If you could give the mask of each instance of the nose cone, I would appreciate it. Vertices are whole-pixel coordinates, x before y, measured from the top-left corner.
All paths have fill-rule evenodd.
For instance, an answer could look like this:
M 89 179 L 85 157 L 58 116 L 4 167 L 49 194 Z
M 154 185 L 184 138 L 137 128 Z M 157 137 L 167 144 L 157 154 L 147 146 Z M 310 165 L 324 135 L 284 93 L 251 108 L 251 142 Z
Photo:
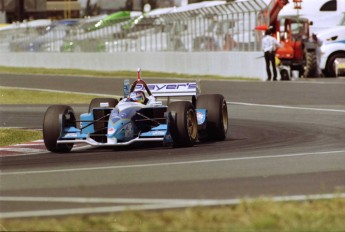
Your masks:
M 132 139 L 134 135 L 134 127 L 132 123 L 129 119 L 119 119 L 121 120 L 117 120 L 115 123 L 109 122 L 108 129 L 108 138 L 116 138 L 118 142 L 119 141 L 128 141 Z

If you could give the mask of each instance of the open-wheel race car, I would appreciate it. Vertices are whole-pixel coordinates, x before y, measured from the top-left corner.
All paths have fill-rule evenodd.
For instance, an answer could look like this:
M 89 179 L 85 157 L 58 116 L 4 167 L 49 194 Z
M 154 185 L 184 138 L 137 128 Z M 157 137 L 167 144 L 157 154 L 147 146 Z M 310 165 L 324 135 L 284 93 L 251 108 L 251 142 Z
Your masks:
M 160 141 L 164 144 L 170 144 L 174 147 L 184 147 L 193 146 L 196 142 L 213 141 L 220 141 L 225 139 L 228 131 L 228 121 L 227 102 L 221 94 L 203 94 L 197 95 L 197 82 L 158 84 L 147 84 L 141 77 L 138 69 L 137 79 L 130 87 L 129 80 L 124 81 L 124 98 L 119 101 L 114 98 L 96 98 L 91 101 L 88 112 L 80 115 L 80 120 L 78 120 L 72 108 L 66 105 L 55 105 L 49 106 L 44 116 L 43 129 L 43 137 L 46 148 L 50 151 L 60 153 L 69 152 L 75 143 L 85 143 L 94 146 L 123 146 L 138 142 Z M 191 100 L 170 101 L 170 97 L 191 97 Z M 167 100 L 166 105 L 156 99 L 166 96 Z

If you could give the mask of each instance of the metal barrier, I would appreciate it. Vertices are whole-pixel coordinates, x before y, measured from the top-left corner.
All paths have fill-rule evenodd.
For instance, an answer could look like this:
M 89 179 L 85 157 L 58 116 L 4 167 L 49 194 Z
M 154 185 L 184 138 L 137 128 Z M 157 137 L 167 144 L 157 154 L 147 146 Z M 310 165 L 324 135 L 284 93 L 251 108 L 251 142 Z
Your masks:
M 165 14 L 145 14 L 135 18 L 117 21 L 100 29 L 91 26 L 96 23 L 86 23 L 82 21 L 77 25 L 68 26 L 64 25 L 47 28 L 37 28 L 15 29 L 0 31 L 0 49 L 15 52 L 94 52 L 148 52 L 177 51 L 181 52 L 220 51 L 260 51 L 262 34 L 254 29 L 256 25 L 267 24 L 268 18 L 263 12 L 267 11 L 267 4 L 262 0 L 248 0 L 250 1 L 222 2 L 213 6 L 191 9 L 176 8 Z

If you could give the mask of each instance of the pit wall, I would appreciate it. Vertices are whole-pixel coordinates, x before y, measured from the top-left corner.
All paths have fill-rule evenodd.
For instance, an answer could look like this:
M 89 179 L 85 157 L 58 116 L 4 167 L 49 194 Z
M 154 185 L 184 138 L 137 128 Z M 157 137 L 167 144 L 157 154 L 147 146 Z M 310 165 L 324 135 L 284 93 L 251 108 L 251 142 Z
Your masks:
M 111 53 L 16 53 L 0 53 L 0 66 L 44 68 L 54 68 L 91 70 L 102 71 L 135 71 L 140 67 L 144 75 L 144 71 L 152 71 L 172 73 L 196 75 L 216 75 L 230 78 L 239 77 L 266 80 L 265 64 L 262 52 L 196 52 L 190 53 L 180 52 L 165 52 Z

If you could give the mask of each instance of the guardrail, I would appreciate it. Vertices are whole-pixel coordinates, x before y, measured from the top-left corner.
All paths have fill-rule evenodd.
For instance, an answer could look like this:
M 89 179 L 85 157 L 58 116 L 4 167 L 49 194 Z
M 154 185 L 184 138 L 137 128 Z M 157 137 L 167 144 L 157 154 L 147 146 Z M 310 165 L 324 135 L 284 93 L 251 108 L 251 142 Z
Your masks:
M 262 36 L 260 32 L 254 30 L 255 26 L 269 22 L 263 11 L 268 7 L 263 0 L 244 1 L 223 3 L 208 7 L 201 7 L 177 8 L 163 14 L 149 13 L 133 18 L 119 18 L 105 26 L 98 28 L 93 26 L 98 22 L 86 22 L 82 20 L 78 25 L 56 25 L 48 27 L 24 28 L 15 28 L 10 30 L 0 31 L 0 50 L 14 52 L 109 52 L 174 52 L 243 51 L 259 51 L 261 47 L 260 43 Z

